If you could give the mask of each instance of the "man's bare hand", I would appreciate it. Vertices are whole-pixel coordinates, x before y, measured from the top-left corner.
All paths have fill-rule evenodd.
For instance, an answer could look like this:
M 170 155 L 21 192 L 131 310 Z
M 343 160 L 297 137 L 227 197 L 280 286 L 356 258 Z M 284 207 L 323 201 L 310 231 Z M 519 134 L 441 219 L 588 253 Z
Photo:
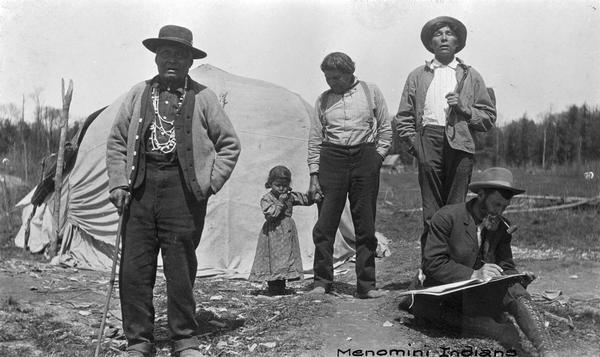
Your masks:
M 451 92 L 446 95 L 447 102 L 449 106 L 454 108 L 458 113 L 468 118 L 470 118 L 472 113 L 470 108 L 469 107 L 464 105 L 461 100 L 458 94 L 459 93 Z
M 118 188 L 110 192 L 109 199 L 112 204 L 116 207 L 119 215 L 121 215 L 123 211 L 128 205 L 130 201 L 130 194 L 126 189 Z
M 324 197 L 319 181 L 318 175 L 311 175 L 310 178 L 310 182 L 308 192 L 308 196 L 311 198 L 316 202 L 320 202 L 323 198 Z
M 502 275 L 503 269 L 499 266 L 495 264 L 485 263 L 479 270 L 474 270 L 471 276 L 472 279 L 477 279 L 485 281 L 492 279 L 494 277 Z

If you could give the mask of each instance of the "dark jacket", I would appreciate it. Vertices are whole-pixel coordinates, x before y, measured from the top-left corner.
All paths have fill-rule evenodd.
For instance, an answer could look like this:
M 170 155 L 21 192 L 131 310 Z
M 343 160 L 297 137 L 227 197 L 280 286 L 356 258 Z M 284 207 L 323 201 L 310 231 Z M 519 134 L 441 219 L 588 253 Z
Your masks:
M 431 228 L 425 246 L 423 258 L 423 271 L 426 276 L 425 287 L 455 282 L 470 279 L 473 271 L 481 267 L 482 261 L 499 265 L 505 273 L 512 274 L 517 273 L 512 256 L 511 245 L 511 235 L 507 233 L 507 227 L 501 223 L 496 231 L 482 230 L 481 253 L 478 246 L 477 237 L 477 227 L 471 212 L 471 208 L 476 198 L 464 203 L 448 205 L 440 209 L 431 219 Z
M 452 148 L 470 153 L 475 153 L 475 145 L 472 131 L 487 131 L 492 128 L 496 120 L 496 110 L 482 77 L 475 69 L 464 64 L 461 60 L 457 58 L 458 64 L 456 72 L 457 83 L 459 86 L 464 76 L 464 84 L 459 92 L 459 96 L 462 102 L 472 110 L 472 116 L 468 119 L 452 110 L 446 121 L 446 134 L 449 144 Z M 395 117 L 396 124 L 399 137 L 414 147 L 415 135 L 422 130 L 422 119 L 427 91 L 434 77 L 434 73 L 428 64 L 419 67 L 411 72 L 406 81 L 398 111 Z

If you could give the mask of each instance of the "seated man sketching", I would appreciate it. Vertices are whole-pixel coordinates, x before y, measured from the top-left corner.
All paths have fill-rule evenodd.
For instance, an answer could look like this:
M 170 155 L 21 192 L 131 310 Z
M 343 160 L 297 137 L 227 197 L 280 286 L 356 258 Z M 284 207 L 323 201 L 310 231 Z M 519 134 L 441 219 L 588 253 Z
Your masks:
M 435 213 L 431 221 L 431 228 L 425 244 L 422 267 L 425 277 L 422 286 L 429 287 L 471 279 L 488 280 L 496 276 L 519 273 L 512 258 L 511 244 L 511 234 L 514 229 L 509 229 L 509 223 L 501 215 L 514 195 L 525 191 L 514 187 L 512 174 L 508 169 L 495 167 L 485 170 L 482 174 L 481 180 L 471 183 L 468 188 L 478 196 L 467 202 L 445 206 Z M 534 277 L 528 274 L 529 279 L 508 286 L 501 284 L 485 285 L 440 297 L 423 295 L 416 295 L 410 307 L 411 300 L 400 303 L 400 308 L 407 308 L 416 317 L 432 323 L 443 323 L 459 329 L 464 333 L 484 335 L 498 340 L 504 347 L 512 349 L 521 356 L 523 349 L 516 326 L 507 318 L 506 313 L 512 315 L 523 332 L 533 344 L 540 356 L 553 356 L 549 349 L 549 339 L 542 320 L 532 304 L 530 296 L 525 288 Z

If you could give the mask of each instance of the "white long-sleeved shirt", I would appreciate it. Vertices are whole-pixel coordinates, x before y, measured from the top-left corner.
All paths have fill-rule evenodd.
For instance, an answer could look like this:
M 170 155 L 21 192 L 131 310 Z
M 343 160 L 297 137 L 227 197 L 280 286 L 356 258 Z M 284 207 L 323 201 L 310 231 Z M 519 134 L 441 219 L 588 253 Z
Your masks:
M 454 91 L 457 85 L 456 70 L 458 63 L 455 57 L 448 65 L 444 65 L 435 59 L 430 63 L 430 67 L 434 72 L 434 77 L 427 91 L 424 108 L 423 119 L 423 126 L 432 125 L 445 126 L 447 114 L 449 106 L 445 97 L 447 94 Z
M 311 124 L 308 143 L 308 163 L 310 173 L 315 173 L 319 171 L 319 160 L 321 144 L 325 142 L 343 146 L 352 146 L 364 143 L 375 143 L 377 151 L 383 159 L 391 147 L 392 135 L 392 129 L 386 103 L 382 93 L 375 84 L 367 83 L 375 111 L 375 120 L 373 120 L 373 113 L 370 109 L 368 100 L 362 87 L 357 80 L 349 90 L 342 94 L 329 92 L 327 96 L 327 103 L 323 115 L 326 125 L 325 138 L 323 134 L 323 128 L 320 117 L 322 96 L 317 97 L 315 105 L 315 114 L 311 119 Z

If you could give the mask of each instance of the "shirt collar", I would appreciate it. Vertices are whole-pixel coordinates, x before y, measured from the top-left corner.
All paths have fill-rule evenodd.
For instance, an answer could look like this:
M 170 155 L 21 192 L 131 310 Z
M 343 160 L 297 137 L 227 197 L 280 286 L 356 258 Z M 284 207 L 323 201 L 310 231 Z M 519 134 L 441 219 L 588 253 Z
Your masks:
M 434 58 L 433 60 L 429 61 L 425 61 L 425 65 L 427 69 L 433 71 L 437 68 L 443 67 L 444 65 L 440 63 L 437 59 Z M 451 62 L 446 66 L 454 70 L 456 70 L 458 66 L 465 66 L 464 62 L 459 58 L 455 57 L 452 62 Z
M 174 86 L 170 87 L 160 79 L 160 78 L 157 74 L 151 81 L 151 86 L 154 88 L 158 88 L 159 92 L 166 91 L 167 91 L 181 95 L 183 95 L 185 91 L 184 87 L 185 85 L 185 80 L 181 82 Z M 188 77 L 188 83 L 190 83 L 190 79 Z
M 434 57 L 434 59 L 430 61 L 426 61 L 426 65 L 432 70 L 434 70 L 441 67 L 448 67 L 454 70 L 456 70 L 457 66 L 460 64 L 459 60 L 455 57 L 448 65 L 444 65 L 436 59 Z

